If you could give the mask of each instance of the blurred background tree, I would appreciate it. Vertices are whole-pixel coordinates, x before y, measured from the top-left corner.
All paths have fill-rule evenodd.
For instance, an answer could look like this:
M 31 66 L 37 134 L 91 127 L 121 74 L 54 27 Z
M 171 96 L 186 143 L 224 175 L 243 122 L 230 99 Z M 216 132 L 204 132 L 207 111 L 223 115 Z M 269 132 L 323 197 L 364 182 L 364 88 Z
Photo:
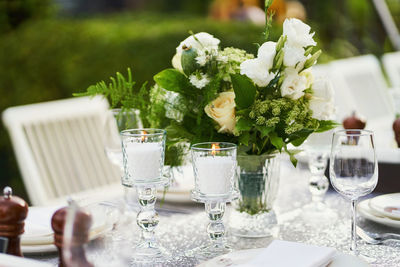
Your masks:
M 257 47 L 252 43 L 263 42 L 262 27 L 264 21 L 263 0 L 67 0 L 0 0 L 0 94 L 0 111 L 11 106 L 71 97 L 73 92 L 83 91 L 90 85 L 100 80 L 106 80 L 117 71 L 124 71 L 127 67 L 131 67 L 135 78 L 140 84 L 145 81 L 152 83 L 152 76 L 160 70 L 170 66 L 171 59 L 179 42 L 188 36 L 188 31 L 206 31 L 221 39 L 221 46 L 234 46 L 255 53 Z M 298 17 L 312 26 L 324 54 L 320 61 L 325 62 L 333 59 L 371 53 L 379 56 L 393 49 L 371 0 L 308 0 L 294 1 L 275 0 L 272 8 L 276 14 L 275 24 L 271 38 L 274 41 L 281 31 L 281 24 L 285 17 Z M 24 191 L 8 135 L 1 123 L 0 140 L 0 165 L 1 171 L 0 188 L 7 184 L 14 187 L 16 194 L 24 196 Z M 400 0 L 385 0 L 398 26 L 400 25 Z

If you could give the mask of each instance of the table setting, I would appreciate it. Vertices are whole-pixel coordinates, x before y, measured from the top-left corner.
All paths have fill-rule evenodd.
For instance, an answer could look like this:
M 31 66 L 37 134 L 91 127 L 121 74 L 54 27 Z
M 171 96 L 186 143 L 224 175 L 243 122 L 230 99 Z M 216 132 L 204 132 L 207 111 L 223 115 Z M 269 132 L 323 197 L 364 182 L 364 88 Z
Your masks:
M 233 47 L 221 48 L 219 39 L 206 32 L 193 33 L 180 43 L 172 60 L 173 66 L 154 75 L 155 84 L 149 89 L 144 85 L 136 88 L 129 68 L 127 77 L 118 72 L 108 86 L 103 80 L 77 96 L 102 94 L 110 102 L 110 108 L 102 117 L 102 148 L 110 161 L 120 172 L 122 196 L 107 200 L 108 191 L 104 191 L 104 200 L 92 200 L 89 194 L 84 200 L 69 196 L 63 205 L 35 207 L 28 207 L 25 201 L 13 195 L 11 188 L 5 187 L 0 202 L 0 229 L 0 247 L 3 253 L 32 259 L 36 265 L 93 267 L 104 266 L 282 266 L 316 267 L 373 266 L 400 266 L 400 193 L 379 195 L 373 192 L 379 181 L 378 162 L 374 132 L 364 129 L 365 123 L 348 125 L 348 121 L 341 126 L 335 121 L 334 92 L 328 81 L 312 75 L 312 69 L 322 51 L 316 51 L 311 27 L 297 19 L 285 19 L 282 34 L 276 42 L 269 40 L 271 14 L 267 10 L 273 2 L 266 0 L 265 42 L 259 45 L 257 56 Z M 0 254 L 0 265 L 7 262 L 8 255 Z M 297 155 L 303 150 L 306 155 L 305 159 L 298 161 Z M 15 265 L 11 259 L 9 266 L 22 265 L 23 259 L 18 259 Z M 328 168 L 329 179 L 324 175 Z

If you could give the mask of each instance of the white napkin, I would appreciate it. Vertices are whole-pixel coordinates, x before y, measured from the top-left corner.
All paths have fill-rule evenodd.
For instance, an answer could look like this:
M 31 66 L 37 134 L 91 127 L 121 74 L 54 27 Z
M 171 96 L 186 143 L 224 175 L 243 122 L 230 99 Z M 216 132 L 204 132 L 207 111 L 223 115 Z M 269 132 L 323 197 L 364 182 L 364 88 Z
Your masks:
M 315 246 L 306 244 L 279 240 L 275 240 L 258 255 L 247 263 L 239 265 L 241 267 L 254 267 L 258 266 L 275 267 L 320 267 L 328 265 L 332 260 L 336 253 L 336 250 L 332 248 Z
M 54 213 L 60 206 L 55 207 L 54 206 L 50 207 L 29 207 L 28 215 L 25 221 L 25 231 L 21 238 L 21 245 L 38 245 L 53 244 L 53 231 L 51 227 L 51 218 Z

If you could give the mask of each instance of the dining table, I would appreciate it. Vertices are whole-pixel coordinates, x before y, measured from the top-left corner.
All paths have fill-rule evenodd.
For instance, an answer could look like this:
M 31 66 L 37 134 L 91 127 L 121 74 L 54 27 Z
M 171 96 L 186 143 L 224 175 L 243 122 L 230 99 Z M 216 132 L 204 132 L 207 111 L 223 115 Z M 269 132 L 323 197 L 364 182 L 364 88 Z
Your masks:
M 278 222 L 274 236 L 262 238 L 244 238 L 231 235 L 228 226 L 226 238 L 233 250 L 241 250 L 267 247 L 274 239 L 298 242 L 335 248 L 338 252 L 349 253 L 350 247 L 350 202 L 331 189 L 325 194 L 324 202 L 337 216 L 332 217 L 316 216 L 307 216 L 303 211 L 302 207 L 311 202 L 311 195 L 309 189 L 309 178 L 311 174 L 306 164 L 300 162 L 296 169 L 286 156 L 281 157 L 279 189 L 274 205 L 274 209 L 277 215 Z M 167 249 L 171 256 L 169 260 L 160 266 L 196 266 L 202 262 L 199 258 L 186 256 L 186 252 L 209 241 L 206 231 L 208 219 L 203 206 L 196 203 L 178 203 L 168 202 L 168 196 L 162 205 L 157 205 L 160 221 L 157 227 L 156 235 L 162 245 Z M 95 266 L 103 266 L 105 262 L 127 256 L 139 239 L 140 231 L 133 216 L 131 221 L 125 222 L 124 226 L 114 228 L 103 236 L 89 243 L 87 251 Z M 388 241 L 378 245 L 369 244 L 358 238 L 358 250 L 373 259 L 369 266 L 400 266 L 400 241 Z M 366 231 L 374 233 L 383 233 L 388 232 L 400 234 L 400 229 L 376 223 L 359 216 L 357 224 Z M 58 253 L 42 253 L 40 254 L 27 254 L 24 256 L 56 265 L 58 264 Z M 229 215 L 231 207 L 229 205 L 223 220 L 228 225 Z M 376 196 L 374 192 L 364 198 Z

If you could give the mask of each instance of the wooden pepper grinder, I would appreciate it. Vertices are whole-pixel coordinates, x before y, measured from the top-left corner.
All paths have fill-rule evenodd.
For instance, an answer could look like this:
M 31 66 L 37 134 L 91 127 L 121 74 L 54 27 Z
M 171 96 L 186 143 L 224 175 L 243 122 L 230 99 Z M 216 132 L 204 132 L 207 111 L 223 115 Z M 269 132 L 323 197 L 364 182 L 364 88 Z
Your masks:
M 23 199 L 16 196 L 12 196 L 12 189 L 8 186 L 3 189 L 3 196 L 0 196 L 0 239 L 2 243 L 2 247 L 7 254 L 18 256 L 23 256 L 21 251 L 20 242 L 20 237 L 24 232 L 24 220 L 26 219 L 28 212 L 28 205 Z
M 85 254 L 84 246 L 89 240 L 89 232 L 92 222 L 91 215 L 85 212 L 78 208 L 74 209 L 67 207 L 65 207 L 58 210 L 53 214 L 52 218 L 51 223 L 54 233 L 54 243 L 58 249 L 59 255 L 59 266 L 62 267 L 74 266 L 81 267 L 92 267 L 95 266 L 88 261 Z M 71 237 L 64 237 L 64 228 L 66 223 L 67 217 L 68 212 L 75 212 L 75 216 L 72 216 L 73 220 L 72 235 Z M 67 249 L 70 251 L 70 255 L 67 261 L 63 256 L 63 249 Z M 64 238 L 68 238 L 67 242 L 65 242 Z M 68 242 L 69 248 L 65 247 Z

